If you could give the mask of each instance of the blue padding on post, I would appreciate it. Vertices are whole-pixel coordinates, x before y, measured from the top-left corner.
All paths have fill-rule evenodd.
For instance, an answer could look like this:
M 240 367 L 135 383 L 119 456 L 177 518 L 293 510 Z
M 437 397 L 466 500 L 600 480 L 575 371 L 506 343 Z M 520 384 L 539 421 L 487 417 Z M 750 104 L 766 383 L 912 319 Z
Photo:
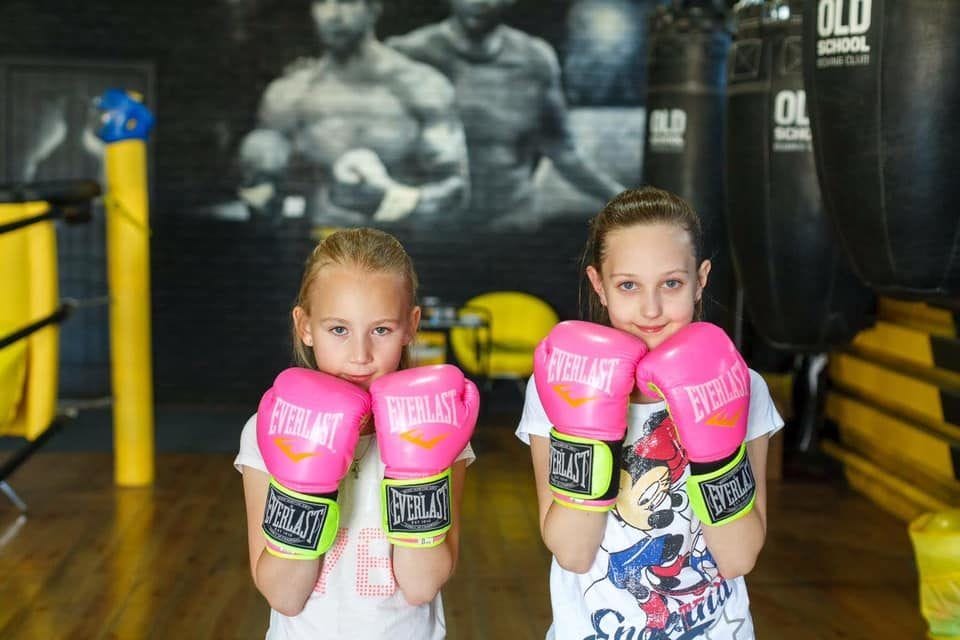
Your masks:
M 120 89 L 108 89 L 96 101 L 97 107 L 103 112 L 101 116 L 101 126 L 97 133 L 98 137 L 107 143 L 133 139 L 146 140 L 155 122 L 154 116 L 135 94 Z

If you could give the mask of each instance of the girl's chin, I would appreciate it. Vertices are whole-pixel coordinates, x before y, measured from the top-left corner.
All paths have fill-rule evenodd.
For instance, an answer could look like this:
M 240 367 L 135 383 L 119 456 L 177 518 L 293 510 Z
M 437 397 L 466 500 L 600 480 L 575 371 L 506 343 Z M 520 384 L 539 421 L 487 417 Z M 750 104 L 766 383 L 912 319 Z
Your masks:
M 638 336 L 646 345 L 649 350 L 653 350 L 667 340 L 673 332 L 667 328 L 653 335 L 647 334 L 641 334 Z
M 662 341 L 659 337 L 643 336 L 641 334 L 640 338 L 646 345 L 649 350 L 655 349 Z

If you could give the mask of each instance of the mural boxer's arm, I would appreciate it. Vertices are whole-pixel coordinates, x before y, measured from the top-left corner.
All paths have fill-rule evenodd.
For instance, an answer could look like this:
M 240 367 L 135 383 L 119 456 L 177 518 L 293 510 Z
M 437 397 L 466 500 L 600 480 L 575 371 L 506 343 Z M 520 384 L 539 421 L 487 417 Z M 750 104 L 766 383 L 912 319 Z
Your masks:
M 540 140 L 540 151 L 551 160 L 559 173 L 574 186 L 586 193 L 606 201 L 626 188 L 596 167 L 586 158 L 578 150 L 569 126 L 567 109 L 560 78 L 560 68 L 555 53 L 548 44 L 536 38 L 532 43 L 539 54 L 544 80 L 547 84 L 547 89 L 542 106 Z
M 290 66 L 284 75 L 270 83 L 264 93 L 259 110 L 257 127 L 246 135 L 240 145 L 239 158 L 241 173 L 241 185 L 238 191 L 240 198 L 254 208 L 263 209 L 276 193 L 276 185 L 288 167 L 292 150 L 291 135 L 297 123 L 296 104 L 309 82 L 309 70 L 307 64 L 299 61 Z
M 398 91 L 404 93 L 408 100 L 413 113 L 421 125 L 420 137 L 415 152 L 417 171 L 425 181 L 419 185 L 419 199 L 412 213 L 426 217 L 454 215 L 467 204 L 469 195 L 467 150 L 464 129 L 456 109 L 454 88 L 444 76 L 426 65 L 403 58 L 402 72 L 397 75 Z

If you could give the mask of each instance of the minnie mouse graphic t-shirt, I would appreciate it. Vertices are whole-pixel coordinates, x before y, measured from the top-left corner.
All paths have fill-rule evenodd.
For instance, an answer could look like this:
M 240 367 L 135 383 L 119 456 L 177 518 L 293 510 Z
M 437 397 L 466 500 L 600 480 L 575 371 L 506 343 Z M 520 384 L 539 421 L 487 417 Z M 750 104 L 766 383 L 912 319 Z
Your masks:
M 651 404 L 629 404 L 628 426 L 619 466 L 620 488 L 616 506 L 608 515 L 606 531 L 591 569 L 583 575 L 566 571 L 553 559 L 550 582 L 553 623 L 546 636 L 548 640 L 599 640 L 621 638 L 640 640 L 682 640 L 701 638 L 712 640 L 751 640 L 755 638 L 744 578 L 722 579 L 706 545 L 699 519 L 694 515 L 685 487 L 689 465 L 663 401 Z M 761 376 L 750 370 L 752 387 L 746 441 L 771 435 L 784 426 Z M 531 435 L 549 438 L 550 424 L 532 380 L 528 383 L 523 413 L 516 435 L 529 445 Z

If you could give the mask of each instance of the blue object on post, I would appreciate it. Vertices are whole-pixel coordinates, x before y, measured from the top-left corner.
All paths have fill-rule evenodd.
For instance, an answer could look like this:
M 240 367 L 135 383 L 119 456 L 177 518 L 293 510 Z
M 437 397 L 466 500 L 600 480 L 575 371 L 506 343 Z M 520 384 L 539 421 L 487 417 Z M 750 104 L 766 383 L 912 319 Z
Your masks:
M 143 104 L 141 96 L 135 92 L 118 89 L 108 89 L 96 101 L 96 106 L 101 110 L 100 127 L 96 134 L 105 142 L 110 143 L 124 140 L 135 139 L 146 140 L 155 122 L 155 118 L 148 108 Z

